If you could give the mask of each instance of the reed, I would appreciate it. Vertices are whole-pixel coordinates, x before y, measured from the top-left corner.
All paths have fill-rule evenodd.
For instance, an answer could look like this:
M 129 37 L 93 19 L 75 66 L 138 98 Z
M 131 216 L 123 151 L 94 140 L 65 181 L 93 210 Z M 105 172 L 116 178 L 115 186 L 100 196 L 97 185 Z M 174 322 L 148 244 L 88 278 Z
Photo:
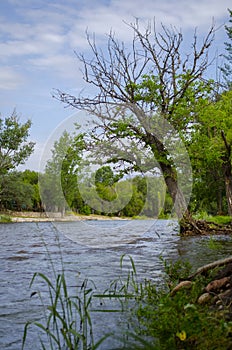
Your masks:
M 57 275 L 54 264 L 50 255 L 50 262 L 52 266 L 53 278 L 50 278 L 44 274 L 39 272 L 34 274 L 29 287 L 33 288 L 36 281 L 38 280 L 43 283 L 47 291 L 46 296 L 46 300 L 41 291 L 33 291 L 30 297 L 38 297 L 43 309 L 43 317 L 41 322 L 35 321 L 30 321 L 25 324 L 22 343 L 22 350 L 25 349 L 30 327 L 37 327 L 45 337 L 39 339 L 42 350 L 96 350 L 108 337 L 117 338 L 118 343 L 122 344 L 121 349 L 130 349 L 130 345 L 131 339 L 144 345 L 144 340 L 133 333 L 129 331 L 130 317 L 135 306 L 141 299 L 143 288 L 141 283 L 138 284 L 136 268 L 133 259 L 127 255 L 123 255 L 120 260 L 121 274 L 110 283 L 109 287 L 104 292 L 98 293 L 94 282 L 86 279 L 76 287 L 75 295 L 70 295 L 70 289 L 67 283 L 64 270 Z M 123 331 L 118 335 L 112 332 L 105 334 L 96 342 L 94 338 L 94 331 L 92 322 L 93 314 L 97 312 L 107 313 L 118 312 L 122 313 L 126 331 Z M 105 309 L 101 306 L 94 309 L 93 304 L 102 305 L 110 300 L 112 307 Z M 132 348 L 135 349 L 135 344 L 133 343 Z M 94 302 L 97 297 L 98 303 Z M 113 301 L 117 301 L 116 306 Z M 125 271 L 125 264 L 127 270 Z
M 25 348 L 26 341 L 28 334 L 28 330 L 30 326 L 35 326 L 43 332 L 46 336 L 46 340 L 39 339 L 42 350 L 48 349 L 55 350 L 93 350 L 97 349 L 100 345 L 110 334 L 105 335 L 97 342 L 94 341 L 92 321 L 91 320 L 90 307 L 95 287 L 89 286 L 89 281 L 85 279 L 81 285 L 77 290 L 74 296 L 69 295 L 69 292 L 64 272 L 57 275 L 56 278 L 55 283 L 45 275 L 41 273 L 34 273 L 30 286 L 31 288 L 37 278 L 41 279 L 46 285 L 49 296 L 49 306 L 43 299 L 40 292 L 32 292 L 31 296 L 38 295 L 43 306 L 43 322 L 32 321 L 26 323 L 23 336 L 22 349 Z
M 24 331 L 22 349 L 25 347 L 29 326 L 35 326 L 46 335 L 46 340 L 40 338 L 41 350 L 97 350 L 108 337 L 117 338 L 119 346 L 110 350 L 148 350 L 191 349 L 195 348 L 200 350 L 213 349 L 218 350 L 231 348 L 232 344 L 231 337 L 232 322 L 227 311 L 223 314 L 210 309 L 207 305 L 198 305 L 197 300 L 205 282 L 200 278 L 195 280 L 191 290 L 181 290 L 173 296 L 170 291 L 176 284 L 180 278 L 182 279 L 188 274 L 191 267 L 189 263 L 178 261 L 174 263 L 163 260 L 165 272 L 167 276 L 159 286 L 150 281 L 139 282 L 137 276 L 136 269 L 133 259 L 124 254 L 120 260 L 121 270 L 127 268 L 126 274 L 122 273 L 110 283 L 109 287 L 102 293 L 98 293 L 93 282 L 85 279 L 76 290 L 75 295 L 71 295 L 66 280 L 64 271 L 56 276 L 54 282 L 42 273 L 35 273 L 31 282 L 31 288 L 38 277 L 48 288 L 49 303 L 43 301 L 40 292 L 32 292 L 32 296 L 38 295 L 44 307 L 44 315 L 43 322 L 27 322 Z M 123 330 L 118 335 L 113 332 L 105 334 L 95 343 L 92 320 L 93 312 L 101 312 L 105 313 L 118 312 L 122 313 Z M 105 309 L 100 307 L 95 309 L 92 307 L 94 298 L 98 298 L 101 306 L 107 300 L 112 301 L 112 308 Z M 118 303 L 116 308 L 114 303 L 115 299 Z M 129 263 L 125 260 L 129 258 Z

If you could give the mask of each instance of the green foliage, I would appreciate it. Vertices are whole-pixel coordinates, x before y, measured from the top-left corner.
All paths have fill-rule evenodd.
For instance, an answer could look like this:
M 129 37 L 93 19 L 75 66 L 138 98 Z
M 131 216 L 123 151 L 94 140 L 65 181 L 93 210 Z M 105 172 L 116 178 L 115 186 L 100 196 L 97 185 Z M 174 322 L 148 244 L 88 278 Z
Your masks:
M 52 156 L 46 165 L 45 173 L 40 175 L 40 191 L 43 203 L 48 211 L 59 211 L 64 214 L 67 205 L 73 209 L 73 202 L 78 202 L 79 193 L 77 184 L 78 180 L 78 173 L 83 151 L 85 147 L 84 136 L 83 134 L 71 135 L 65 130 L 59 140 L 55 142 L 52 151 Z
M 210 221 L 212 217 L 212 215 L 210 215 L 205 211 L 199 211 L 193 215 L 194 219 L 199 220 L 203 220 Z
M 223 225 L 230 225 L 232 223 L 232 219 L 231 216 L 210 216 L 212 217 L 208 217 L 207 221 L 210 222 Z
M 7 215 L 1 214 L 0 217 L 0 223 L 8 223 L 12 221 L 10 217 Z
M 133 183 L 132 188 L 132 196 L 129 202 L 121 211 L 122 215 L 124 216 L 131 217 L 135 216 L 140 215 L 144 206 L 145 202 L 145 198 L 142 192 L 139 192 L 137 187 L 135 183 Z
M 118 179 L 114 174 L 110 166 L 104 166 L 100 168 L 96 171 L 95 177 L 95 181 L 96 185 L 101 184 L 105 186 L 112 186 Z
M 33 171 L 27 170 L 23 172 L 13 171 L 1 176 L 0 181 L 0 205 L 1 209 L 18 210 L 18 211 L 25 210 L 41 210 L 41 205 L 38 187 L 38 174 Z
M 157 288 L 152 282 L 147 282 L 144 287 L 144 291 L 143 303 L 140 304 L 137 314 L 140 325 L 138 331 L 148 337 L 154 345 L 154 349 L 165 350 L 174 349 L 197 349 L 202 350 L 213 349 L 218 350 L 225 349 L 229 349 L 232 344 L 230 336 L 232 323 L 226 319 L 226 314 L 217 314 L 214 310 L 210 310 L 206 304 L 204 306 L 197 304 L 197 299 L 202 292 L 204 285 L 202 278 L 198 277 L 194 282 L 191 289 L 180 289 L 175 295 L 171 295 L 168 288 L 163 287 Z M 182 266 L 180 261 L 175 264 L 171 264 L 166 271 L 170 272 L 170 277 L 167 282 L 168 286 L 173 286 L 173 281 L 177 282 L 179 278 L 184 278 L 188 272 L 189 266 Z
M 166 274 L 168 284 L 173 286 L 174 285 L 180 280 L 182 280 L 187 279 L 187 278 L 190 274 L 192 268 L 190 263 L 187 261 L 177 260 L 176 262 L 164 260 L 161 255 L 161 257 L 160 258 L 163 263 L 164 267 L 164 270 Z
M 96 293 L 96 288 L 93 282 L 85 280 L 77 285 L 75 293 L 70 294 L 64 271 L 60 274 L 56 274 L 55 269 L 53 279 L 40 272 L 34 274 L 30 284 L 31 289 L 33 287 L 37 279 L 46 287 L 49 300 L 43 300 L 41 291 L 33 291 L 30 297 L 39 297 L 44 310 L 44 315 L 43 320 L 27 322 L 24 328 L 24 332 L 22 342 L 22 350 L 26 347 L 30 327 L 37 327 L 46 337 L 46 341 L 39 335 L 39 341 L 42 349 L 48 349 L 48 344 L 50 350 L 95 350 L 109 337 L 114 335 L 113 332 L 107 334 L 103 334 L 99 341 L 95 342 L 94 337 L 92 318 L 93 312 L 127 312 L 130 300 L 140 294 L 138 286 L 135 264 L 130 256 L 123 255 L 120 260 L 121 272 L 124 268 L 124 265 L 129 263 L 127 277 L 124 279 L 120 276 L 110 283 L 109 288 L 102 293 Z M 119 305 L 119 309 L 93 310 L 92 306 L 93 298 L 97 298 L 102 303 L 105 299 L 109 300 L 116 299 L 120 301 Z M 123 335 L 121 341 L 124 342 Z M 144 343 L 142 338 L 140 342 Z
M 87 205 L 83 205 L 85 204 L 81 205 L 79 209 L 79 213 L 85 215 L 90 215 L 91 213 L 91 208 Z
M 154 218 L 159 216 L 161 208 L 165 207 L 165 211 L 170 209 L 164 203 L 165 194 L 166 188 L 163 179 L 159 177 L 145 176 L 137 176 L 133 178 L 132 185 L 132 197 L 127 205 L 121 211 L 122 215 L 132 217 L 141 217 L 145 216 Z
M 24 123 L 20 123 L 15 110 L 10 117 L 2 118 L 0 116 L 0 175 L 4 174 L 18 166 L 18 165 L 23 164 L 33 151 L 34 147 L 34 142 L 28 142 L 29 132 L 31 125 L 31 121 L 29 120 Z
M 0 116 L 0 209 L 18 209 L 22 207 L 25 209 L 32 206 L 31 199 L 33 190 L 29 184 L 27 184 L 21 179 L 17 177 L 16 173 L 12 172 L 18 165 L 24 164 L 27 159 L 32 153 L 34 149 L 34 142 L 28 142 L 29 132 L 31 125 L 31 121 L 29 120 L 21 124 L 15 110 L 10 117 L 2 118 Z
M 33 205 L 34 188 L 31 184 L 24 182 L 20 175 L 20 173 L 16 172 L 11 172 L 1 177 L 0 181 L 1 193 L 1 205 L 4 209 L 17 210 L 27 210 L 32 209 Z
M 228 212 L 230 200 L 229 196 L 228 185 L 232 188 L 231 177 L 231 154 L 230 150 L 232 145 L 232 136 L 231 132 L 232 126 L 232 107 L 231 102 L 232 92 L 229 91 L 224 93 L 214 101 L 209 101 L 208 106 L 201 110 L 198 114 L 198 118 L 195 124 L 192 128 L 191 143 L 189 147 L 189 151 L 194 175 L 193 190 L 193 194 L 191 204 L 192 211 L 206 211 L 214 215 Z
M 95 88 L 96 94 L 91 97 L 82 95 L 76 97 L 58 90 L 58 98 L 63 102 L 78 109 L 89 111 L 98 119 L 97 126 L 93 128 L 92 132 L 96 154 L 106 158 L 107 162 L 125 166 L 125 173 L 157 170 L 162 173 L 167 186 L 167 190 L 171 196 L 178 216 L 182 215 L 182 209 L 189 203 L 185 203 L 184 191 L 178 182 L 178 173 L 182 171 L 180 158 L 185 153 L 180 141 L 176 147 L 178 137 L 188 146 L 190 141 L 190 129 L 196 122 L 199 112 L 206 107 L 209 100 L 212 96 L 213 88 L 216 84 L 212 81 L 207 80 L 205 74 L 208 67 L 208 52 L 213 40 L 214 27 L 211 27 L 200 46 L 195 33 L 190 52 L 187 55 L 183 49 L 183 35 L 174 28 L 161 25 L 161 31 L 157 33 L 155 23 L 142 30 L 138 20 L 134 24 L 128 25 L 134 34 L 131 45 L 126 45 L 117 40 L 114 35 L 110 32 L 106 46 L 106 54 L 102 55 L 101 49 L 96 46 L 95 40 L 88 37 L 88 42 L 92 55 L 91 59 L 80 56 L 82 62 L 84 66 L 84 80 Z M 181 201 L 176 201 L 176 193 L 180 194 Z M 175 152 L 171 152 L 172 146 Z
M 117 198 L 117 195 L 114 184 L 117 183 L 120 178 L 120 176 L 114 174 L 110 166 L 103 166 L 96 171 L 95 176 L 95 180 L 96 190 L 98 194 L 102 199 L 110 202 Z

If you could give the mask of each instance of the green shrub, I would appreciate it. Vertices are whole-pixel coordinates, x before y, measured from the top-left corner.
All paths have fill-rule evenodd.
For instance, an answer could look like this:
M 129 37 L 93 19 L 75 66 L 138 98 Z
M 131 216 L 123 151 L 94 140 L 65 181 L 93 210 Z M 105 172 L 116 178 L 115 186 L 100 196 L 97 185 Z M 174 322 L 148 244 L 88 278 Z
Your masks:
M 10 217 L 6 215 L 2 214 L 0 216 L 0 223 L 7 223 L 12 221 Z
M 142 335 L 149 337 L 154 345 L 154 349 L 164 350 L 187 349 L 209 350 L 207 349 L 222 350 L 230 349 L 232 345 L 231 333 L 232 329 L 232 322 L 228 321 L 226 313 L 219 313 L 211 309 L 206 305 L 202 306 L 197 303 L 197 299 L 202 292 L 205 284 L 202 277 L 197 278 L 193 283 L 191 289 L 181 289 L 174 295 L 170 294 L 169 286 L 173 284 L 173 280 L 176 280 L 176 272 L 179 271 L 181 265 L 179 261 L 170 267 L 171 275 L 170 279 L 167 285 L 159 288 L 150 282 L 147 282 L 144 287 L 144 296 L 143 301 L 138 308 L 137 313 L 139 324 L 137 331 Z M 185 271 L 185 266 L 182 271 Z
M 232 218 L 229 216 L 212 216 L 214 217 L 210 217 L 206 220 L 209 222 L 210 222 L 223 225 L 227 225 L 232 223 Z

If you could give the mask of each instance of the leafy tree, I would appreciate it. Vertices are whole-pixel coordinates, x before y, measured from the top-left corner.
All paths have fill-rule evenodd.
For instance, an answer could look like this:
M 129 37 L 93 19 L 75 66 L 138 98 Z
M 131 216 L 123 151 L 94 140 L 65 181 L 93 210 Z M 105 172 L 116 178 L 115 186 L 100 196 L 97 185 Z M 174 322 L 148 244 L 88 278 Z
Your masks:
M 163 177 L 152 176 L 154 177 L 148 176 L 146 177 L 141 177 L 139 182 L 138 185 L 138 191 L 141 191 L 146 201 L 141 214 L 145 215 L 149 217 L 158 217 L 163 208 L 166 215 L 167 211 L 170 215 L 171 214 L 172 208 L 172 200 L 170 199 L 171 203 L 171 207 L 169 208 L 165 203 L 165 198 L 170 198 L 170 197 L 166 191 L 166 187 L 165 183 L 162 178 Z M 169 200 L 166 200 L 167 205 L 168 201 Z M 146 186 L 145 188 L 145 184 L 146 182 Z
M 127 205 L 122 209 L 122 213 L 124 216 L 131 217 L 140 215 L 144 206 L 145 200 L 142 193 L 138 191 L 138 190 L 135 184 L 133 184 L 132 189 L 133 190 L 132 197 Z
M 114 200 L 117 196 L 114 184 L 119 181 L 120 175 L 115 175 L 112 170 L 110 166 L 103 166 L 96 171 L 95 178 L 95 183 L 97 192 L 101 198 L 105 200 L 110 201 Z
M 175 29 L 162 26 L 161 32 L 157 33 L 155 26 L 148 26 L 144 33 L 140 28 L 138 22 L 128 26 L 133 31 L 134 35 L 129 51 L 127 50 L 128 44 L 120 43 L 111 32 L 109 35 L 105 53 L 98 49 L 96 43 L 88 36 L 88 41 L 93 57 L 89 60 L 83 55 L 78 56 L 84 66 L 84 78 L 87 83 L 95 87 L 96 94 L 90 97 L 82 96 L 76 97 L 58 90 L 56 97 L 68 105 L 85 111 L 98 117 L 99 127 L 94 129 L 93 134 L 99 145 L 98 154 L 107 157 L 110 161 L 129 163 L 132 169 L 138 171 L 150 170 L 156 166 L 163 175 L 169 193 L 172 199 L 175 210 L 180 219 L 187 207 L 183 189 L 178 181 L 178 170 L 177 163 L 181 164 L 185 162 L 182 150 L 176 144 L 177 134 L 186 141 L 190 122 L 194 123 L 197 114 L 203 107 L 211 92 L 212 83 L 207 81 L 204 76 L 208 66 L 208 51 L 213 39 L 214 28 L 211 27 L 202 44 L 198 45 L 197 35 L 195 31 L 190 52 L 184 55 L 182 48 L 183 38 L 182 33 Z M 186 218 L 194 227 L 195 224 L 186 210 Z M 146 162 L 140 157 L 142 149 L 147 156 Z M 155 158 L 157 162 L 155 166 L 151 160 Z M 177 149 L 174 153 L 169 150 Z M 188 174 L 184 174 L 187 181 Z
M 38 172 L 31 170 L 29 170 L 27 169 L 20 174 L 20 177 L 24 183 L 29 184 L 33 186 L 33 195 L 31 199 L 33 203 L 33 210 L 37 210 L 41 211 L 42 209 L 42 205 L 40 196 L 38 183 L 39 177 Z
M 27 210 L 33 210 L 34 189 L 33 185 L 30 184 L 23 181 L 21 172 L 17 172 L 13 171 L 1 177 L 0 182 L 2 190 L 1 191 L 1 209 L 18 210 L 16 211 Z
M 31 125 L 31 121 L 29 120 L 24 123 L 20 123 L 15 110 L 10 117 L 4 118 L 0 117 L 0 174 L 2 175 L 16 167 L 21 164 L 24 164 L 27 159 L 32 153 L 34 149 L 34 142 L 28 142 L 29 132 Z
M 67 202 L 70 207 L 72 207 L 77 191 L 77 180 L 78 166 L 82 158 L 82 153 L 85 146 L 83 134 L 75 135 L 71 135 L 65 130 L 59 140 L 55 142 L 52 151 L 52 158 L 46 163 L 45 173 L 41 175 L 40 182 L 40 190 L 43 203 L 47 211 L 59 211 L 64 214 Z
M 193 159 L 193 165 L 195 165 L 195 179 L 204 179 L 209 182 L 206 186 L 208 191 L 215 194 L 215 198 L 217 198 L 215 191 L 221 196 L 222 188 L 222 183 L 224 183 L 224 192 L 226 195 L 228 210 L 229 215 L 232 215 L 232 171 L 231 158 L 232 136 L 232 106 L 231 102 L 232 96 L 232 91 L 229 91 L 222 94 L 216 101 L 212 102 L 203 110 L 199 113 L 198 120 L 194 128 L 194 141 L 190 149 L 196 160 Z M 218 197 L 218 204 L 220 201 L 220 197 Z
M 17 178 L 12 173 L 12 176 L 8 176 L 9 172 L 15 169 L 19 165 L 24 163 L 34 150 L 34 142 L 28 142 L 29 132 L 31 125 L 31 120 L 21 124 L 15 110 L 10 117 L 4 118 L 0 117 L 0 207 L 2 207 L 9 203 L 10 198 L 15 191 L 15 198 L 23 197 L 22 193 L 23 193 L 22 187 L 24 186 L 24 190 L 26 191 L 26 187 L 20 182 L 20 185 Z M 17 187 L 12 178 L 14 177 L 17 182 Z M 19 205 L 20 200 L 19 199 L 17 207 L 21 206 Z M 27 202 L 26 207 L 30 206 Z
M 106 186 L 112 186 L 115 182 L 119 180 L 120 179 L 116 176 L 114 174 L 110 166 L 104 166 L 100 168 L 96 171 L 95 178 L 95 182 L 98 186 L 98 184 L 102 184 Z

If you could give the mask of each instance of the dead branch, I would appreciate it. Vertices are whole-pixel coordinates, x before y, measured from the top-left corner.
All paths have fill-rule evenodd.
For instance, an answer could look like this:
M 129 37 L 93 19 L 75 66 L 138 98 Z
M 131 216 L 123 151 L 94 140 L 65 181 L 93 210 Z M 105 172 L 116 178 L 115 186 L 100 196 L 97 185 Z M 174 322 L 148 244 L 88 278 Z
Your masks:
M 221 259 L 209 264 L 203 266 L 197 269 L 197 271 L 186 279 L 190 280 L 196 277 L 197 276 L 202 274 L 208 271 L 217 267 L 222 266 L 228 264 L 232 262 L 232 256 L 230 256 L 224 259 Z

